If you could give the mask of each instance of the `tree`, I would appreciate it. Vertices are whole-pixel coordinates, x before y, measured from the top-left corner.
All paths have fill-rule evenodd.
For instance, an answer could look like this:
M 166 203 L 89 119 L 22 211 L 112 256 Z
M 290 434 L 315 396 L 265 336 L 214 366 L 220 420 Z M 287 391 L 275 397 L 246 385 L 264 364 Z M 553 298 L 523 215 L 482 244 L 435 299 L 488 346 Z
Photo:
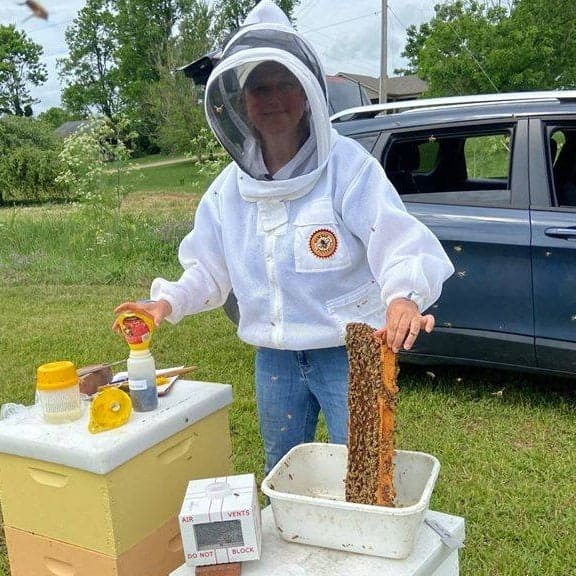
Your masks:
M 0 26 L 0 114 L 10 114 L 18 116 L 32 116 L 32 104 L 39 102 L 30 95 L 28 85 L 40 86 L 48 79 L 45 65 L 39 61 L 43 52 L 42 47 L 30 40 L 24 32 L 17 31 L 13 25 Z
M 163 62 L 157 65 L 158 80 L 147 87 L 146 100 L 145 105 L 156 128 L 150 136 L 152 142 L 163 152 L 172 153 L 190 152 L 194 137 L 205 124 L 203 109 L 198 104 L 200 100 L 199 91 L 184 74 L 175 72 L 178 67 L 200 57 L 212 49 L 211 33 L 213 14 L 206 0 L 193 0 L 188 11 L 179 24 L 177 38 L 167 49 Z
M 495 66 L 502 66 L 502 83 L 506 82 L 510 89 L 540 89 L 571 88 L 576 86 L 576 3 L 572 0 L 523 0 L 516 3 L 508 19 L 501 28 L 503 34 L 509 35 L 510 39 L 505 46 L 498 46 L 494 54 Z
M 190 79 L 186 78 L 183 74 L 174 74 L 169 68 L 164 68 L 160 72 L 160 79 L 149 87 L 147 98 L 147 107 L 157 127 L 151 138 L 152 142 L 164 153 L 183 153 L 190 152 L 193 147 L 192 143 L 195 136 L 206 123 L 202 107 L 198 105 L 198 94 Z
M 111 118 L 122 109 L 122 99 L 118 89 L 118 68 L 116 62 L 116 55 L 118 48 L 118 41 L 116 35 L 116 16 L 113 10 L 114 0 L 88 0 L 84 8 L 80 10 L 77 17 L 66 31 L 65 36 L 69 51 L 68 57 L 59 60 L 60 76 L 67 84 L 63 91 L 62 99 L 70 110 L 83 116 L 88 115 L 91 110 Z
M 571 0 L 517 0 L 510 2 L 467 0 L 454 0 L 436 7 L 434 19 L 418 28 L 412 26 L 407 29 L 408 40 L 403 56 L 408 57 L 409 65 L 404 73 L 414 73 L 429 82 L 429 96 L 560 88 L 574 86 L 576 81 L 576 4 Z
M 166 66 L 169 52 L 173 46 L 175 26 L 184 18 L 193 0 L 118 0 L 118 39 L 119 45 L 117 56 L 120 82 L 124 96 L 131 105 L 138 105 L 142 103 L 142 97 L 145 93 L 147 85 L 160 79 L 158 69 Z
M 206 0 L 194 0 L 191 5 L 189 10 L 183 17 L 179 27 L 179 32 L 176 42 L 174 57 L 182 64 L 195 60 L 210 51 L 213 46 L 213 36 L 212 32 L 214 15 Z
M 403 54 L 409 61 L 408 73 L 417 73 L 419 77 L 429 82 L 429 96 L 452 95 L 500 91 L 502 89 L 493 81 L 487 60 L 494 45 L 500 22 L 508 16 L 507 9 L 499 5 L 488 6 L 485 2 L 473 0 L 452 0 L 452 2 L 435 6 L 435 17 L 418 28 L 410 26 L 407 31 L 407 45 Z
M 0 205 L 10 200 L 27 201 L 32 201 L 60 198 L 65 198 L 68 192 L 55 182 L 60 166 L 58 155 L 62 145 L 61 139 L 55 135 L 52 127 L 40 120 L 10 115 L 5 115 L 0 120 Z
M 52 107 L 46 111 L 39 114 L 38 119 L 44 122 L 49 125 L 54 129 L 56 129 L 67 121 L 80 120 L 81 118 L 77 115 L 63 108 L 59 107 Z
M 170 67 L 177 28 L 193 4 L 195 0 L 117 0 L 118 9 L 117 30 L 119 46 L 117 53 L 120 91 L 126 103 L 126 112 L 139 136 L 138 147 L 145 152 L 153 152 L 158 150 L 152 145 L 158 126 L 150 108 L 148 96 L 150 89 L 160 78 L 160 71 Z
M 86 6 L 65 33 L 70 55 L 61 61 L 61 75 L 67 82 L 62 99 L 71 111 L 85 115 L 89 112 L 98 112 L 113 119 L 121 112 L 127 115 L 139 137 L 137 145 L 143 152 L 156 151 L 155 144 L 161 141 L 168 142 L 166 128 L 160 125 L 170 117 L 175 130 L 178 126 L 177 118 L 188 119 L 184 126 L 198 126 L 196 115 L 191 116 L 185 108 L 197 105 L 189 81 L 171 79 L 176 68 L 197 58 L 218 45 L 215 34 L 218 26 L 230 28 L 234 22 L 239 22 L 254 4 L 254 0 L 218 0 L 216 8 L 225 8 L 227 19 L 210 8 L 209 0 L 87 0 Z M 289 14 L 299 0 L 282 0 L 281 5 Z M 169 102 L 170 110 L 162 110 L 160 104 L 165 105 Z M 184 134 L 175 139 L 181 142 Z

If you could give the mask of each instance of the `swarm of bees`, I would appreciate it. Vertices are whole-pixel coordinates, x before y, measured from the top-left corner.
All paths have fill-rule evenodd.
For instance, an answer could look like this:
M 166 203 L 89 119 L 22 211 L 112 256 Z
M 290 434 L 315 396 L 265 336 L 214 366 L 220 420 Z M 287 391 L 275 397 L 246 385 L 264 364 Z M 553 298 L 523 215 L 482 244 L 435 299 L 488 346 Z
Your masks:
M 30 18 L 34 17 L 45 20 L 48 20 L 48 12 L 40 3 L 33 0 L 26 0 L 19 5 L 27 6 L 30 9 L 31 13 L 26 20 Z
M 347 502 L 394 507 L 395 493 L 393 481 L 394 433 L 397 386 L 396 381 L 398 367 L 396 356 L 391 350 L 377 342 L 373 337 L 374 329 L 364 323 L 349 323 L 346 328 L 346 344 L 349 360 L 349 399 L 348 463 L 345 484 L 345 498 Z

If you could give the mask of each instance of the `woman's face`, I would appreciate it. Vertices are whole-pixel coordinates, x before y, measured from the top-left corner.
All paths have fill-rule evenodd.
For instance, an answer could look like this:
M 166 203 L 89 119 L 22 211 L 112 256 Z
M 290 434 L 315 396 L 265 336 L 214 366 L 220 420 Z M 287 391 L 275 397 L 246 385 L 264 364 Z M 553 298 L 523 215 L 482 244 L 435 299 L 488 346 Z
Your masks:
M 299 137 L 299 124 L 306 110 L 306 98 L 304 90 L 294 75 L 289 72 L 284 66 L 271 62 L 259 65 L 250 75 L 247 79 L 244 92 L 246 111 L 253 126 L 264 138 L 277 137 Z

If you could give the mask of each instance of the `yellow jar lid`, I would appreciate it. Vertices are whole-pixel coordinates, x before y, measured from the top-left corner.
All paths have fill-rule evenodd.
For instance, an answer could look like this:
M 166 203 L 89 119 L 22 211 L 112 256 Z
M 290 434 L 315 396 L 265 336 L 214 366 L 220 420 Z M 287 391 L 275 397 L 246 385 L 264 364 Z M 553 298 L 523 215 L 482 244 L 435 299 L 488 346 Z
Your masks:
M 79 378 L 74 364 L 69 361 L 58 361 L 39 366 L 37 370 L 37 390 L 59 390 L 68 388 L 78 384 Z

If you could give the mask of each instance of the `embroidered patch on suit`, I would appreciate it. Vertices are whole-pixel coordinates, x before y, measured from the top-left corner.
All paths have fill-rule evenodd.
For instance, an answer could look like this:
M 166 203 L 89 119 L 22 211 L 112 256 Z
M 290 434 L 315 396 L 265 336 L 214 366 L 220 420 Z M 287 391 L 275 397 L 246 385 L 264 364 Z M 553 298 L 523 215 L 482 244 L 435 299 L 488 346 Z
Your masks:
M 338 241 L 336 235 L 330 229 L 318 229 L 310 235 L 309 246 L 313 254 L 319 258 L 330 258 L 336 252 L 338 245 Z

